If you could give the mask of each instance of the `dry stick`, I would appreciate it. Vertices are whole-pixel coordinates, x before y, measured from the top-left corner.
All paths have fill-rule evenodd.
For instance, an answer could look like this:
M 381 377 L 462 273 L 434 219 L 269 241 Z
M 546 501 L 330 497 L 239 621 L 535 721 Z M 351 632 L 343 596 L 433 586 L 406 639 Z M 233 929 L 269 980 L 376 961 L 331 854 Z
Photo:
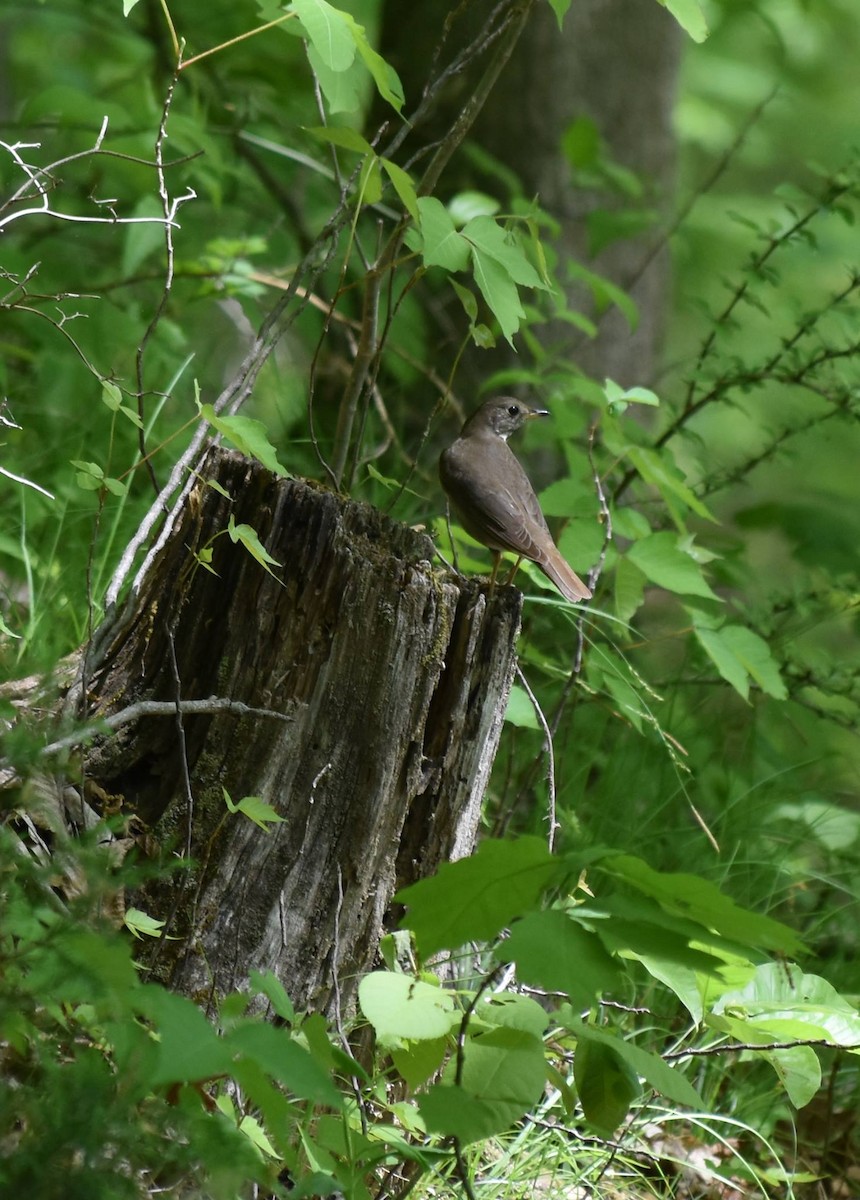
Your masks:
M 554 848 L 556 833 L 560 826 L 557 820 L 555 766 L 553 736 L 549 725 L 538 701 L 518 663 L 516 667 L 516 674 L 528 696 L 543 731 L 545 739 L 545 746 L 548 756 L 548 779 L 549 797 L 548 820 L 549 824 L 548 849 L 552 852 Z
M 126 724 L 144 717 L 175 716 L 178 704 L 174 701 L 138 701 L 117 712 L 100 719 L 96 723 L 65 736 L 43 747 L 39 753 L 39 757 L 46 757 L 85 743 L 92 738 L 104 733 L 105 729 L 115 730 Z M 179 712 L 184 715 L 213 715 L 225 713 L 238 716 L 256 716 L 288 721 L 294 719 L 292 714 L 265 708 L 250 706 L 240 701 L 217 697 L 211 697 L 206 699 L 179 701 Z
M 383 275 L 381 270 L 373 267 L 366 274 L 361 331 L 357 351 L 344 395 L 339 410 L 332 467 L 332 471 L 337 487 L 341 486 L 358 405 L 377 346 L 379 299 Z
M 172 289 L 175 267 L 175 257 L 172 217 L 175 213 L 175 201 L 172 205 L 167 189 L 164 166 L 164 144 L 167 137 L 167 124 L 178 77 L 178 71 L 171 80 L 165 98 L 155 144 L 155 159 L 159 196 L 161 200 L 164 223 L 166 258 L 166 273 L 160 298 L 137 348 L 135 364 L 135 372 L 137 391 L 137 410 L 140 421 L 138 432 L 138 441 L 141 458 L 145 465 L 156 496 L 160 493 L 151 459 L 147 458 L 144 423 L 144 359 L 147 347 L 162 318 Z M 190 189 L 186 199 L 195 198 L 196 194 Z

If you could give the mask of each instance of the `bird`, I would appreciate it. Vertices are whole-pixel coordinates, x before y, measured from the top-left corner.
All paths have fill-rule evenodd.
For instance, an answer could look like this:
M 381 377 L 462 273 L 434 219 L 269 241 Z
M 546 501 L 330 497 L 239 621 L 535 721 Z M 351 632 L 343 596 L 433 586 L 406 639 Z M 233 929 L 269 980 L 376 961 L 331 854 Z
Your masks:
M 506 395 L 485 401 L 465 422 L 459 436 L 439 457 L 440 481 L 464 529 L 494 553 L 494 564 L 490 582 L 491 589 L 495 584 L 502 553 L 509 551 L 518 556 L 507 582 L 512 580 L 523 557 L 533 561 L 571 604 L 590 599 L 592 592 L 568 565 L 555 544 L 531 483 L 522 466 L 507 444 L 507 439 L 529 420 L 550 415 L 547 410 L 533 407 Z

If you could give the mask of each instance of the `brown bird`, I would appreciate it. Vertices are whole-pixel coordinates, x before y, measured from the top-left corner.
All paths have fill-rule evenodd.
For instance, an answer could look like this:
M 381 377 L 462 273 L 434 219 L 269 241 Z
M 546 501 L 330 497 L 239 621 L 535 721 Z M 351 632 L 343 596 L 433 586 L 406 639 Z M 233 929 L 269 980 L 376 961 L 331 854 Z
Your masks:
M 593 594 L 569 566 L 554 543 L 533 487 L 519 462 L 507 445 L 507 438 L 530 419 L 548 415 L 547 410 L 533 408 L 510 397 L 498 397 L 487 401 L 466 421 L 457 440 L 441 454 L 439 464 L 441 482 L 466 532 L 493 551 L 494 564 L 490 583 L 494 585 L 502 553 L 509 550 L 519 556 L 509 578 L 509 583 L 524 556 L 534 562 L 571 603 L 589 599 Z

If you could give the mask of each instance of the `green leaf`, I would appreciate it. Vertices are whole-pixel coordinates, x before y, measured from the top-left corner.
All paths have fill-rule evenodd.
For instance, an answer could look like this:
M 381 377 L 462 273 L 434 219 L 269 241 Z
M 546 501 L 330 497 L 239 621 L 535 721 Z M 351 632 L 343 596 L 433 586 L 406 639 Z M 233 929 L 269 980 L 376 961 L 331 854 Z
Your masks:
M 620 985 L 620 972 L 598 937 L 570 919 L 561 911 L 551 910 L 529 914 L 513 925 L 509 935 L 495 950 L 495 956 L 503 962 L 516 961 L 518 979 L 550 991 L 565 991 L 574 1007 L 589 1008 L 603 993 Z
M 274 1159 L 280 1159 L 280 1157 L 272 1146 L 261 1125 L 255 1118 L 245 1115 L 239 1125 L 240 1131 L 249 1138 L 253 1145 L 265 1155 Z
M 559 30 L 562 29 L 563 20 L 571 4 L 571 0 L 548 0 L 556 16 L 558 22 Z
M 661 401 L 655 393 L 642 387 L 632 387 L 625 390 L 613 381 L 607 378 L 604 385 L 604 396 L 609 407 L 620 413 L 624 413 L 629 403 L 638 403 L 658 407 Z
M 512 345 L 512 336 L 518 329 L 525 312 L 520 302 L 517 288 L 507 270 L 493 257 L 482 253 L 478 248 L 473 246 L 471 251 L 474 277 L 485 301 L 498 322 L 503 335 Z
M 536 1001 L 528 996 L 507 992 L 500 992 L 486 997 L 479 1002 L 474 1011 L 475 1020 L 497 1026 L 518 1029 L 539 1039 L 543 1037 L 550 1020 L 549 1013 Z
M 371 45 L 367 37 L 365 28 L 357 23 L 350 13 L 342 13 L 344 18 L 352 33 L 356 48 L 364 66 L 372 77 L 379 93 L 397 112 L 401 112 L 405 99 L 402 84 L 396 71 Z
M 399 198 L 414 221 L 420 222 L 420 210 L 418 204 L 418 199 L 413 182 L 408 173 L 396 164 L 385 158 L 380 158 L 381 165 L 389 177 Z
M 652 534 L 633 544 L 627 551 L 627 556 L 643 573 L 650 581 L 670 591 L 684 595 L 695 595 L 714 599 L 718 598 L 704 579 L 701 569 L 690 555 L 679 549 L 677 536 L 669 531 Z
M 574 1058 L 574 1077 L 579 1097 L 586 1118 L 593 1127 L 606 1136 L 611 1136 L 615 1129 L 624 1121 L 630 1106 L 641 1091 L 635 1074 L 613 1047 L 598 1040 L 580 1040 Z
M 443 864 L 436 875 L 401 890 L 395 897 L 409 909 L 401 925 L 413 931 L 420 953 L 426 958 L 444 948 L 455 949 L 472 940 L 488 941 L 515 917 L 535 907 L 544 891 L 566 868 L 551 855 L 542 841 L 534 837 L 523 837 L 513 841 L 485 841 L 473 856 L 456 862 Z
M 477 252 L 481 258 L 490 257 L 502 267 L 509 278 L 515 283 L 534 288 L 545 288 L 546 286 L 514 237 L 492 218 L 487 216 L 478 216 L 470 220 L 462 230 L 462 236 L 472 245 L 473 253 Z
M 491 217 L 498 212 L 501 206 L 498 200 L 484 193 L 473 190 L 466 190 L 455 195 L 448 203 L 447 208 L 455 223 L 461 227 L 476 217 Z
M 236 1027 L 222 1041 L 233 1057 L 238 1053 L 256 1062 L 268 1074 L 301 1098 L 338 1108 L 342 1108 L 342 1097 L 327 1074 L 307 1051 L 292 1038 L 288 1030 L 258 1021 L 247 1021 Z
M 417 204 L 420 216 L 420 229 L 423 239 L 422 257 L 426 266 L 440 266 L 449 271 L 460 271 L 466 269 L 469 259 L 469 246 L 457 231 L 450 215 L 440 201 L 433 197 L 418 197 Z
M 814 1098 L 821 1086 L 821 1065 L 815 1050 L 809 1046 L 798 1046 L 785 1049 L 761 1052 L 763 1057 L 770 1063 L 785 1089 L 792 1104 L 797 1108 L 802 1108 Z
M 282 566 L 264 548 L 255 530 L 247 524 L 236 524 L 231 513 L 229 518 L 227 532 L 233 542 L 242 544 L 252 556 L 273 578 L 277 578 L 271 570 L 270 566 Z
M 478 314 L 478 306 L 474 294 L 467 288 L 463 286 L 450 277 L 448 281 L 456 293 L 473 327 Z
M 369 142 L 356 130 L 346 126 L 327 125 L 323 126 L 306 127 L 306 132 L 318 140 L 323 141 L 332 145 L 362 154 L 373 154 L 374 152 Z
M 141 939 L 144 935 L 159 938 L 166 921 L 154 918 L 136 907 L 129 907 L 125 912 L 123 919 L 125 925 L 136 938 Z
M 691 874 L 657 872 L 636 856 L 609 856 L 601 860 L 600 867 L 626 882 L 645 895 L 654 899 L 669 912 L 691 919 L 727 938 L 746 946 L 775 951 L 790 955 L 801 950 L 801 943 L 792 929 L 770 918 L 741 908 L 709 881 Z
M 505 714 L 505 720 L 513 725 L 526 728 L 539 729 L 540 725 L 535 712 L 534 706 L 523 688 L 515 684 L 511 689 Z
M 697 622 L 694 626 L 697 638 L 723 678 L 747 701 L 750 679 L 757 683 L 765 693 L 779 700 L 785 700 L 788 694 L 767 644 L 761 637 L 746 627 L 735 625 L 726 625 L 718 630 L 707 629 Z
M 364 1014 L 373 1026 L 379 1039 L 384 1043 L 439 1038 L 448 1033 L 460 1020 L 452 993 L 400 973 L 381 971 L 365 975 L 359 986 L 359 1002 Z
M 117 411 L 122 405 L 122 393 L 118 386 L 111 381 L 102 378 L 102 402 L 112 411 Z
M 331 114 L 348 113 L 355 113 L 359 111 L 363 103 L 365 71 L 362 64 L 356 60 L 348 69 L 336 71 L 327 66 L 313 45 L 308 46 L 308 60 L 321 88 Z
M 542 1094 L 547 1076 L 542 1041 L 518 1029 L 500 1027 L 467 1039 L 464 1049 L 462 1081 L 460 1086 L 446 1082 L 434 1085 L 418 1099 L 419 1109 L 429 1131 L 460 1138 L 463 1143 L 474 1142 L 505 1131 L 533 1107 Z
M 199 404 L 200 415 L 242 453 L 257 459 L 264 467 L 281 477 L 289 477 L 289 474 L 277 459 L 276 451 L 269 441 L 266 428 L 261 422 L 241 415 L 227 416 L 216 415 L 213 406 L 208 404 Z
M 157 985 L 149 985 L 143 990 L 137 1007 L 154 1023 L 158 1039 L 158 1059 L 150 1082 L 154 1086 L 183 1082 L 199 1081 L 230 1072 L 231 1056 L 225 1040 L 220 1038 L 201 1010 L 187 998 L 169 992 Z
M 658 1055 L 649 1052 L 605 1030 L 584 1023 L 572 1008 L 563 1006 L 558 1015 L 560 1021 L 575 1034 L 578 1040 L 577 1057 L 583 1044 L 602 1045 L 625 1063 L 634 1077 L 640 1076 L 653 1088 L 674 1102 L 696 1108 L 702 1108 L 704 1103 L 698 1092 L 679 1070 L 670 1066 Z
M 701 43 L 708 37 L 709 31 L 699 0 L 658 0 L 672 14 L 680 25 L 695 42 Z
M 379 203 L 382 197 L 382 181 L 379 161 L 374 153 L 365 158 L 361 166 L 358 183 L 358 190 L 359 200 L 362 205 L 373 205 Z
M 304 29 L 314 49 L 326 67 L 335 72 L 344 71 L 353 64 L 356 53 L 356 42 L 345 14 L 323 0 L 293 0 L 291 7 L 298 15 Z
M 279 815 L 271 805 L 256 796 L 243 797 L 235 806 L 236 811 L 240 812 L 266 832 L 271 824 L 285 823 L 285 819 Z
M 390 1048 L 391 1058 L 398 1072 L 412 1091 L 422 1085 L 436 1073 L 443 1063 L 449 1044 L 447 1036 L 434 1039 L 424 1039 L 407 1042 L 403 1045 Z
M 286 1022 L 291 1023 L 295 1021 L 296 1014 L 291 1001 L 283 985 L 271 971 L 261 971 L 254 969 L 250 972 L 249 980 L 251 987 L 266 996 L 270 1003 L 275 1014 Z
M 674 494 L 689 510 L 706 519 L 718 524 L 717 519 L 689 487 L 680 471 L 666 457 L 667 452 L 636 446 L 627 448 L 627 457 L 644 481 L 657 488 L 667 502 Z
M 614 598 L 616 615 L 622 622 L 629 622 L 643 603 L 646 578 L 644 573 L 626 556 L 618 560 L 614 575 Z

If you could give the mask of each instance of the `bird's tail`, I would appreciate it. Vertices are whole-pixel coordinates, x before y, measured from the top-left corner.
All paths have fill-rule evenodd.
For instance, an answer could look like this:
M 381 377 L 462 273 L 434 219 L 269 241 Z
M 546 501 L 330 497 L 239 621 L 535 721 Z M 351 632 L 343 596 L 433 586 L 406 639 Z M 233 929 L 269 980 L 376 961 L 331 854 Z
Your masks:
M 590 590 L 569 566 L 557 548 L 552 546 L 537 564 L 548 578 L 553 582 L 565 598 L 572 603 L 590 599 L 593 594 Z

